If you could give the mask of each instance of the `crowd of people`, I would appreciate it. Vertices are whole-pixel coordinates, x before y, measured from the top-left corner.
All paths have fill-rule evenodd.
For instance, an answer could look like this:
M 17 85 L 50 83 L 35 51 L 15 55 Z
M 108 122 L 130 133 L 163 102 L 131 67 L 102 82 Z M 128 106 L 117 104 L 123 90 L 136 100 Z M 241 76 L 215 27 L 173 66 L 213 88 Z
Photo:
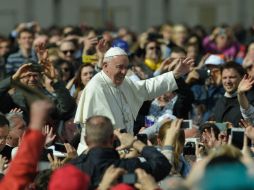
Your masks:
M 184 189 L 199 190 L 254 189 L 254 86 L 254 28 L 246 29 L 240 26 L 219 25 L 209 29 L 201 26 L 189 27 L 184 25 L 167 23 L 160 26 L 151 27 L 139 34 L 125 28 L 113 29 L 97 29 L 87 26 L 73 26 L 42 28 L 38 22 L 19 23 L 8 36 L 0 35 L 0 189 L 44 189 L 83 190 L 88 189 L 109 190 L 128 190 L 134 189 L 147 190 L 170 189 L 180 190 Z

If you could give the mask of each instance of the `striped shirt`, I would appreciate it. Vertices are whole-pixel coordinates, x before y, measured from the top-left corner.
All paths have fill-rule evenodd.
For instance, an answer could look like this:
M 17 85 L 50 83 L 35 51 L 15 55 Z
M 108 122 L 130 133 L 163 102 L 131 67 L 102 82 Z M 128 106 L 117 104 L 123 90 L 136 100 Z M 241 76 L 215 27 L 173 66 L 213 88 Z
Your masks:
M 13 74 L 17 71 L 19 67 L 27 61 L 30 60 L 32 60 L 36 62 L 38 61 L 37 58 L 37 57 L 34 51 L 32 50 L 30 55 L 27 57 L 25 57 L 22 53 L 20 49 L 18 52 L 12 54 L 11 53 L 7 59 L 7 62 L 5 67 L 7 75 L 8 74 Z

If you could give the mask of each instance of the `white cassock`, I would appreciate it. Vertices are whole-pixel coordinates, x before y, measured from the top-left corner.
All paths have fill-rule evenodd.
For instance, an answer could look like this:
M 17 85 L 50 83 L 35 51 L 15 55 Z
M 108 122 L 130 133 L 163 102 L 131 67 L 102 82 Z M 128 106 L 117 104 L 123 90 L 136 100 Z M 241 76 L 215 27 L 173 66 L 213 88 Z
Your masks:
M 150 79 L 138 81 L 134 82 L 127 77 L 126 76 L 123 82 L 120 86 L 115 86 L 112 82 L 110 78 L 102 71 L 94 76 L 89 82 L 83 91 L 81 95 L 74 121 L 76 123 L 80 123 L 82 127 L 81 140 L 78 150 L 79 153 L 86 149 L 86 145 L 84 141 L 85 131 L 84 126 L 86 119 L 91 116 L 100 115 L 105 116 L 109 118 L 113 124 L 115 128 L 127 129 L 128 133 L 133 133 L 133 128 L 134 122 L 142 105 L 144 101 L 153 99 L 169 91 L 173 91 L 178 88 L 174 77 L 172 72 L 169 72 Z

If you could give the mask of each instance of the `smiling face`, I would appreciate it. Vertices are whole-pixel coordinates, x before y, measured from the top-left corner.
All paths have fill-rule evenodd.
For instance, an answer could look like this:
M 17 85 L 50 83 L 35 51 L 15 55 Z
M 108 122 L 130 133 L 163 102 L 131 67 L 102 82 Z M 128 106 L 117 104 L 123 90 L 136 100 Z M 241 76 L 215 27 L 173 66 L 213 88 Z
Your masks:
M 86 66 L 88 67 L 83 67 L 81 71 L 81 80 L 83 85 L 86 86 L 89 81 L 90 81 L 94 74 L 94 68 L 91 66 Z
M 121 56 L 116 56 L 111 59 L 110 60 L 105 62 L 103 66 L 103 70 L 116 86 L 117 86 L 121 85 L 127 73 L 128 69 L 129 62 L 128 57 L 124 55 L 119 55 Z
M 232 94 L 236 91 L 239 83 L 241 79 L 241 77 L 239 73 L 234 69 L 232 68 L 227 68 L 229 69 L 224 69 L 222 72 L 222 82 L 224 89 L 227 93 Z
M 34 37 L 32 33 L 28 32 L 25 32 L 25 31 L 21 33 L 18 39 L 18 42 L 21 49 L 25 49 L 30 50 L 32 48 Z

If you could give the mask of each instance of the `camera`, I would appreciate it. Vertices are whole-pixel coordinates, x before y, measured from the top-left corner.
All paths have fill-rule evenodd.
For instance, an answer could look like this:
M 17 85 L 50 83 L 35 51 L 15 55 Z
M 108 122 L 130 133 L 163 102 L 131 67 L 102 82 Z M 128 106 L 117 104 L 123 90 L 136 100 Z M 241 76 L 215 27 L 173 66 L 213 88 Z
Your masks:
M 209 69 L 199 69 L 195 71 L 198 73 L 199 77 L 200 80 L 204 80 L 211 76 L 211 70 Z

